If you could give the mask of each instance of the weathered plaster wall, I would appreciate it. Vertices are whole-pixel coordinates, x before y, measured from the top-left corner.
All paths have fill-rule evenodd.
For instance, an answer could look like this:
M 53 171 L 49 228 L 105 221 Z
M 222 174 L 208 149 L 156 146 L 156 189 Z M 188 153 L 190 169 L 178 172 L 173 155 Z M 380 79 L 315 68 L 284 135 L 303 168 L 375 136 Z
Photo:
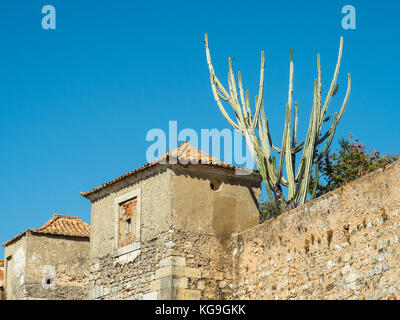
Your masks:
M 50 299 L 73 300 L 86 300 L 88 295 L 89 267 L 89 238 L 55 236 L 53 235 L 28 234 L 28 251 L 25 272 L 25 279 L 24 290 L 26 299 Z M 50 283 L 46 283 L 47 279 Z
M 27 235 L 25 235 L 20 238 L 14 242 L 5 247 L 4 255 L 5 259 L 5 285 L 6 295 L 7 299 L 22 299 L 24 296 L 25 274 L 25 270 L 27 255 Z
M 114 201 L 117 197 L 141 187 L 141 238 L 144 240 L 155 237 L 159 234 L 168 230 L 171 223 L 171 198 L 170 194 L 171 190 L 171 171 L 166 167 L 155 167 L 142 172 L 135 176 L 129 177 L 96 194 L 92 200 L 91 213 L 91 241 L 90 254 L 91 258 L 96 258 L 108 255 L 112 253 L 114 246 Z
M 249 230 L 236 235 L 233 242 L 234 299 L 400 299 L 400 162 L 396 162 L 383 170 L 379 170 L 310 202 L 305 205 Z
M 235 171 L 226 169 L 192 165 L 188 167 L 180 166 L 174 166 L 173 184 L 172 201 L 174 228 L 185 231 L 215 235 L 220 238 L 227 238 L 234 232 L 245 230 L 257 225 L 259 220 L 258 203 L 258 199 L 260 195 L 260 178 L 253 175 L 235 175 Z M 212 190 L 210 183 L 217 178 L 221 184 L 218 190 Z
M 6 291 L 7 299 L 13 300 L 32 299 L 69 299 L 67 300 L 75 299 L 82 300 L 87 299 L 88 293 L 89 265 L 89 238 L 55 236 L 51 235 L 35 234 L 27 232 L 23 237 L 10 244 L 5 247 L 6 267 Z M 51 279 L 51 286 L 44 282 L 47 278 Z

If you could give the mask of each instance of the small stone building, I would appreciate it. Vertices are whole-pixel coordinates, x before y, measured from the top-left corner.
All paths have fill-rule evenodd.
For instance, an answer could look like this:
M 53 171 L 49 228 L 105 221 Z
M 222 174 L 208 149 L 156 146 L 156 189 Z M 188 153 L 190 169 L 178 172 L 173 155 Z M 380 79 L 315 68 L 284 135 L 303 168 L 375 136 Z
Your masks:
M 65 299 L 69 300 L 80 299 L 87 299 L 88 272 L 89 266 L 88 260 L 89 252 L 89 225 L 78 217 L 54 214 L 52 218 L 41 227 L 24 231 L 3 244 L 5 251 L 5 268 L 4 285 L 7 299 L 13 300 L 28 299 Z
M 231 297 L 232 291 L 225 280 L 232 279 L 233 271 L 231 265 L 232 255 L 227 253 L 226 246 L 232 233 L 243 231 L 257 225 L 259 220 L 258 199 L 261 192 L 261 177 L 257 173 L 226 164 L 197 149 L 186 142 L 153 163 L 149 163 L 138 169 L 127 173 L 90 191 L 81 194 L 91 201 L 90 277 L 89 288 L 89 299 L 227 299 Z

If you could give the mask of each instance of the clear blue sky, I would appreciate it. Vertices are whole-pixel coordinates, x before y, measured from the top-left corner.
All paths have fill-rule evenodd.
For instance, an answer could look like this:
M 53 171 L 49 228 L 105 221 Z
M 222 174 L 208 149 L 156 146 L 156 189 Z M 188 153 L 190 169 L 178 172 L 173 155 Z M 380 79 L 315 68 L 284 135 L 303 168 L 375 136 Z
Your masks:
M 168 120 L 178 120 L 178 129 L 189 128 L 230 128 L 213 101 L 203 43 L 204 33 L 208 32 L 215 69 L 226 85 L 227 56 L 235 57 L 235 67 L 243 72 L 245 85 L 249 89 L 253 101 L 258 82 L 260 50 L 266 50 L 266 68 L 265 103 L 273 137 L 280 140 L 287 92 L 290 47 L 294 49 L 295 72 L 295 98 L 299 103 L 301 135 L 305 132 L 311 107 L 313 79 L 316 75 L 316 54 L 321 53 L 324 90 L 328 87 L 335 65 L 340 35 L 344 35 L 344 54 L 340 78 L 341 88 L 330 108 L 337 111 L 344 92 L 347 72 L 351 72 L 353 81 L 351 99 L 337 131 L 337 138 L 351 132 L 372 149 L 387 153 L 400 153 L 398 79 L 400 68 L 398 57 L 400 47 L 398 39 L 400 22 L 398 17 L 400 6 L 398 1 L 263 1 L 109 1 L 9 0 L 0 2 L 0 104 L 1 202 L 0 243 L 26 229 L 41 226 L 54 213 L 76 215 L 90 222 L 90 202 L 78 194 L 144 164 L 146 148 L 151 144 L 145 140 L 146 132 L 153 128 L 168 129 Z M 341 9 L 346 3 L 356 7 L 357 30 L 341 29 Z M 41 26 L 41 8 L 48 3 L 56 7 L 56 30 L 43 30 Z

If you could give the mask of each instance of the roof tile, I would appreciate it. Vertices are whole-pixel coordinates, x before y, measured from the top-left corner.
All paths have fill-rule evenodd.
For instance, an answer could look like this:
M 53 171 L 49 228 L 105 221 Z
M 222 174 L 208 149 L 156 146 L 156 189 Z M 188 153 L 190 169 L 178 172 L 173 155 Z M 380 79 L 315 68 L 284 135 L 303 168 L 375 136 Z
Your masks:
M 54 214 L 51 219 L 46 222 L 42 227 L 33 229 L 29 229 L 21 233 L 4 243 L 3 247 L 25 235 L 27 231 L 38 234 L 46 234 L 67 236 L 76 237 L 90 237 L 90 225 L 85 222 L 79 218 L 75 216 L 62 215 L 58 214 Z
M 91 190 L 87 192 L 81 192 L 82 197 L 87 197 L 129 176 L 132 176 L 147 169 L 159 164 L 174 164 L 178 163 L 183 164 L 188 164 L 190 163 L 210 166 L 223 168 L 235 170 L 246 170 L 251 172 L 255 172 L 254 170 L 239 167 L 225 163 L 214 157 L 208 154 L 189 144 L 189 142 L 185 141 L 173 151 L 167 151 L 165 155 L 162 156 L 155 161 L 147 164 L 137 169 L 124 174 Z

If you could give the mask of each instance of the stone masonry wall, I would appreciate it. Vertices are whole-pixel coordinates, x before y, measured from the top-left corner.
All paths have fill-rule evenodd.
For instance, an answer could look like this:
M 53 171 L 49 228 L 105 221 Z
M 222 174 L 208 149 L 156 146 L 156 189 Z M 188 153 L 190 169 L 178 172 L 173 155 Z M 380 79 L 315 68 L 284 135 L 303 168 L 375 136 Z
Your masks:
M 173 253 L 177 256 L 181 257 L 181 266 L 177 266 L 172 269 L 172 273 L 180 277 L 183 285 L 179 289 L 175 299 L 192 299 L 197 300 L 220 299 L 227 300 L 232 299 L 233 278 L 231 253 L 227 248 L 227 243 L 217 236 L 178 230 L 172 234 L 171 238 L 174 245 Z M 168 267 L 164 267 L 164 271 L 169 272 Z
M 400 299 L 400 161 L 342 187 L 278 217 L 249 230 L 235 235 L 232 245 L 233 267 L 234 280 L 233 285 L 233 299 Z
M 119 260 L 111 255 L 105 256 L 92 260 L 90 279 L 92 284 L 89 291 L 89 299 L 132 299 L 136 300 L 147 299 L 171 300 L 180 299 L 196 300 L 203 299 L 229 299 L 232 294 L 232 275 L 231 264 L 225 262 L 231 261 L 231 255 L 224 248 L 216 237 L 208 235 L 169 230 L 152 239 L 142 241 L 140 251 L 137 255 L 125 260 Z
M 152 292 L 151 283 L 155 278 L 155 273 L 158 268 L 159 259 L 167 254 L 169 234 L 168 232 L 164 232 L 153 238 L 141 242 L 141 246 L 140 251 L 129 259 L 119 260 L 114 257 L 112 253 L 99 257 L 93 257 L 91 261 L 90 272 L 90 277 L 89 300 L 93 299 L 102 300 L 113 300 L 130 299 L 134 300 L 151 298 L 151 294 L 147 296 L 145 295 Z

